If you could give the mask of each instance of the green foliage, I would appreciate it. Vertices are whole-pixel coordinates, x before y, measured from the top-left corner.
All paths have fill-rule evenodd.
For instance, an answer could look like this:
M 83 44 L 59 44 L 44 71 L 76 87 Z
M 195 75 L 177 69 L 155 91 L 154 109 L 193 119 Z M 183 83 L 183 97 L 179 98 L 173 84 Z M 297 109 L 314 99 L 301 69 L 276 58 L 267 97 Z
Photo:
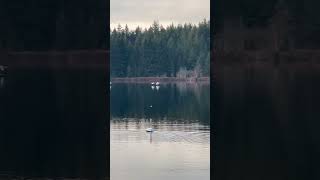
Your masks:
M 190 72 L 187 76 L 209 76 L 210 70 L 210 55 L 210 22 L 205 20 L 197 25 L 186 24 L 174 26 L 173 24 L 165 28 L 155 21 L 148 29 L 143 30 L 139 27 L 132 31 L 129 30 L 127 26 L 123 27 L 120 25 L 116 28 L 112 30 L 110 35 L 111 77 L 155 77 L 157 76 L 176 77 L 181 68 Z

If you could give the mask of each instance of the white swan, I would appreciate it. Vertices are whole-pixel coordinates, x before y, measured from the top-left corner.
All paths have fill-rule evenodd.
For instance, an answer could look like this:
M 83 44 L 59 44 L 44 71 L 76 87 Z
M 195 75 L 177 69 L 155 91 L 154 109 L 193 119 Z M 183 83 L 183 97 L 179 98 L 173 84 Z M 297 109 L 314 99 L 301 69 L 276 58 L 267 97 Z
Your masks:
M 151 127 L 150 127 L 146 129 L 146 132 L 153 132 L 155 130 Z M 152 121 L 151 117 L 149 122 L 150 126 L 153 124 L 151 123 Z M 151 105 L 150 107 L 152 107 Z
M 158 86 L 160 83 L 158 82 L 154 83 Z
M 146 132 L 153 132 L 155 130 L 152 128 L 148 128 L 147 127 Z

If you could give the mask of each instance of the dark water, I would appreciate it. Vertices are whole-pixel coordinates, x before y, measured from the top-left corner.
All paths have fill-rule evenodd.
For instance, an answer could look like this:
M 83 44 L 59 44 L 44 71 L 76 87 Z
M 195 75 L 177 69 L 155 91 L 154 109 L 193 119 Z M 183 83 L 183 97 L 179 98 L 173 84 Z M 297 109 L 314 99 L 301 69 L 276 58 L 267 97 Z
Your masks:
M 105 128 L 108 115 L 106 98 L 108 98 L 105 86 L 107 81 L 104 71 L 73 69 L 56 70 L 50 69 L 13 69 L 9 67 L 8 72 L 8 76 L 0 80 L 0 157 L 0 177 L 6 177 L 11 178 L 15 177 L 44 178 L 74 178 L 97 179 L 106 179 L 108 176 L 108 139 L 106 139 L 107 133 Z
M 306 63 L 302 63 L 299 65 L 292 65 L 276 67 L 247 68 L 243 67 L 220 67 L 216 75 L 216 81 L 213 87 L 213 107 L 215 134 L 213 138 L 214 144 L 214 149 L 213 156 L 214 162 L 213 166 L 214 171 L 213 176 L 215 180 L 247 180 L 266 179 L 281 180 L 320 179 L 320 130 L 319 132 L 320 124 L 320 83 L 320 68 Z
M 172 84 L 160 85 L 159 89 L 152 89 L 149 84 L 113 84 L 111 90 L 111 97 L 110 101 L 111 111 L 110 146 L 111 166 L 111 180 L 117 180 L 129 179 L 132 180 L 144 180 L 149 179 L 160 180 L 164 179 L 169 180 L 193 180 L 197 179 L 206 180 L 210 179 L 210 92 L 209 85 L 178 83 L 180 84 Z M 148 133 L 144 130 L 150 126 L 156 130 L 152 133 Z

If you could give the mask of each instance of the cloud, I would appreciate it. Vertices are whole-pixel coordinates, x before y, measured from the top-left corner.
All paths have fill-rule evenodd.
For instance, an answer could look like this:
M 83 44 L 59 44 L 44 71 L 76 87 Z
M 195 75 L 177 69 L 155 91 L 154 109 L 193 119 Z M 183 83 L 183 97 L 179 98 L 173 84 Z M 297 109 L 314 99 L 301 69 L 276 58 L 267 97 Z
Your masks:
M 158 20 L 161 24 L 180 23 L 197 23 L 204 19 L 204 18 L 209 19 L 210 15 L 210 0 L 111 0 L 110 4 L 111 6 L 111 10 L 110 14 L 111 26 L 121 23 L 122 24 L 127 24 L 132 27 L 138 25 L 136 24 L 141 24 L 142 27 L 151 25 L 154 20 Z

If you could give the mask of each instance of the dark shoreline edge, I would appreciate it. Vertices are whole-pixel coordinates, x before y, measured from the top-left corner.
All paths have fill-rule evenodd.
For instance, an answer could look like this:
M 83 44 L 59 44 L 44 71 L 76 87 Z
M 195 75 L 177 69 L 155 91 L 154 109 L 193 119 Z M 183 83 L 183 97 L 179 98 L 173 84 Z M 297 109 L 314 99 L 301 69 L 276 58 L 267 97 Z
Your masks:
M 149 83 L 153 82 L 168 83 L 206 83 L 210 83 L 210 77 L 189 78 L 185 78 L 167 77 L 125 77 L 123 78 L 111 78 L 111 82 L 114 83 Z
M 61 51 L 63 50 L 40 51 L 0 51 L 0 65 L 9 67 L 7 69 L 16 68 L 68 68 L 101 69 L 108 72 L 109 68 L 109 51 L 104 49 L 91 49 L 87 50 L 69 50 Z

